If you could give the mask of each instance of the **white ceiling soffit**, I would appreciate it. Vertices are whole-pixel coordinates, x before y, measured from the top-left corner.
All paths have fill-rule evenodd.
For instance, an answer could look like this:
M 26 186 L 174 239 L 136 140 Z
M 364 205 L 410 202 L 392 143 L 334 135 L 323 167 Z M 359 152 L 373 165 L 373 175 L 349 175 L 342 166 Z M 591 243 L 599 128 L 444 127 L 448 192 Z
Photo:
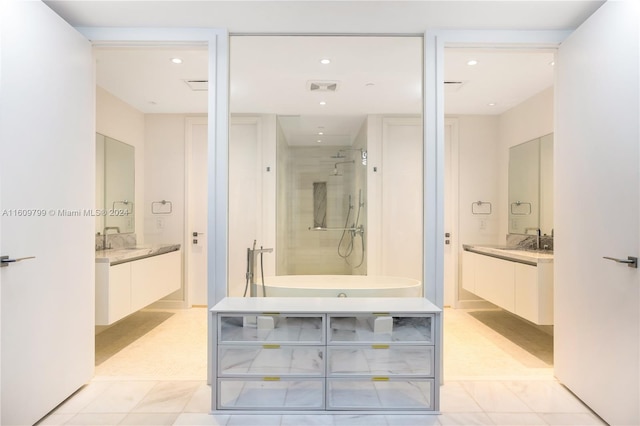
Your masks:
M 298 0 L 278 1 L 247 1 L 243 0 L 223 1 L 119 1 L 45 0 L 46 4 L 74 26 L 168 27 L 196 27 L 225 28 L 234 33 L 342 33 L 346 34 L 371 33 L 421 34 L 428 28 L 451 29 L 499 29 L 542 30 L 575 29 L 605 1 L 601 0 L 526 1 L 438 1 L 434 0 L 416 1 L 353 1 L 345 0 L 323 1 Z
M 322 116 L 300 115 L 279 115 L 278 120 L 288 144 L 294 146 L 350 146 L 365 122 L 367 116 L 363 115 Z
M 234 113 L 297 116 L 296 120 L 288 119 L 283 127 L 290 143 L 317 144 L 317 117 L 324 117 L 326 130 L 323 142 L 328 145 L 349 145 L 360 129 L 362 117 L 371 114 L 403 114 L 420 115 L 422 108 L 422 41 L 420 37 L 382 37 L 239 36 L 231 38 L 230 73 L 230 111 Z M 139 47 L 98 47 L 94 50 L 97 61 L 97 84 L 143 113 L 207 113 L 207 93 L 205 89 L 207 76 L 207 50 L 203 47 L 171 46 Z M 451 115 L 474 114 L 500 114 L 553 85 L 552 50 L 446 48 L 445 53 L 445 81 L 452 83 L 445 86 L 445 113 Z M 337 91 L 309 90 L 311 81 L 331 84 L 338 81 Z M 171 58 L 182 58 L 182 64 L 173 64 Z M 478 60 L 477 66 L 466 65 L 470 59 Z M 332 62 L 326 65 L 319 63 L 324 57 Z M 187 81 L 197 81 L 195 91 Z

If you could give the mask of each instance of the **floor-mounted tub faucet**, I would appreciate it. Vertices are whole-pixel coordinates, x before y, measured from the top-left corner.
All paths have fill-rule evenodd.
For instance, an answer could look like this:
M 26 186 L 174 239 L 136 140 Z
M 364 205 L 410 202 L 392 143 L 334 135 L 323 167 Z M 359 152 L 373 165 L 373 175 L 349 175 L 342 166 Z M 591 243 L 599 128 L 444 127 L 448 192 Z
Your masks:
M 247 248 L 247 266 L 246 279 L 249 284 L 250 288 L 249 292 L 251 297 L 257 297 L 257 291 L 255 290 L 256 286 L 255 267 L 256 255 L 264 253 L 269 253 L 273 252 L 273 248 L 265 248 L 261 247 L 258 249 L 256 249 L 256 239 L 253 243 L 253 248 Z M 263 288 L 263 296 L 266 296 L 266 292 L 264 286 L 264 282 L 262 282 Z

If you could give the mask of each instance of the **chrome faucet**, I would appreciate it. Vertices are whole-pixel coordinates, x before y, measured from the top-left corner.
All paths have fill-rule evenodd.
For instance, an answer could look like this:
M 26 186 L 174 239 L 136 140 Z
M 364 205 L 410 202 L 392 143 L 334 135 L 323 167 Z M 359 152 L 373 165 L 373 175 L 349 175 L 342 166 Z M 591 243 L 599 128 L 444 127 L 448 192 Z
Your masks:
M 540 246 L 541 232 L 540 228 L 532 227 L 529 228 L 525 228 L 525 233 L 529 235 L 529 231 L 535 231 L 536 239 L 536 250 L 540 250 Z
M 117 226 L 108 226 L 104 228 L 103 233 L 103 241 L 102 248 L 104 249 L 111 248 L 111 247 L 110 243 L 108 248 L 107 246 L 107 232 L 110 230 L 116 230 L 118 234 L 119 232 L 120 234 L 120 228 Z
M 255 270 L 255 265 L 256 255 L 264 253 L 269 253 L 273 252 L 273 248 L 266 248 L 260 247 L 260 249 L 256 249 L 256 239 L 253 243 L 253 248 L 247 248 L 247 267 L 246 278 L 249 283 L 250 287 L 250 297 L 257 297 L 257 292 L 255 289 L 256 285 Z M 266 295 L 263 282 L 263 296 L 267 296 Z

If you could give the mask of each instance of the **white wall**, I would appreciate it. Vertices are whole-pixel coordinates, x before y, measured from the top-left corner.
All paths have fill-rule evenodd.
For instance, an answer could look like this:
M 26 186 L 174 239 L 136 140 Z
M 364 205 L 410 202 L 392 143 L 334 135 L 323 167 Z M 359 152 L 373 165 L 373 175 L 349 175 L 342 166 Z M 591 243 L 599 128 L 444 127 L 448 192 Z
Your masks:
M 367 221 L 366 244 L 368 249 L 367 260 L 367 274 L 408 277 L 422 281 L 423 255 L 422 247 L 423 237 L 423 190 L 422 185 L 423 168 L 422 155 L 423 143 L 421 118 L 413 116 L 399 116 L 369 115 L 367 122 L 368 173 L 367 178 Z
M 459 186 L 458 206 L 459 214 L 459 236 L 458 240 L 460 244 L 497 244 L 501 242 L 499 231 L 499 211 L 501 207 L 499 197 L 499 158 L 500 146 L 498 140 L 498 132 L 499 116 L 458 116 L 459 151 L 458 164 Z M 472 214 L 472 203 L 479 201 L 491 203 L 491 214 L 487 215 Z
M 135 227 L 138 244 L 144 243 L 144 211 L 143 204 L 145 193 L 145 118 L 144 114 L 100 87 L 96 85 L 96 132 L 133 146 L 135 150 Z
M 144 239 L 147 244 L 171 244 L 176 243 L 185 244 L 184 226 L 185 216 L 185 125 L 186 115 L 178 114 L 146 114 L 145 119 L 145 169 L 144 228 Z M 170 201 L 172 205 L 172 214 L 152 214 L 151 205 L 154 201 Z M 184 284 L 180 290 L 166 297 L 165 300 L 178 301 L 185 300 Z M 183 256 L 186 251 L 182 250 Z
M 501 206 L 499 202 L 498 177 L 499 150 L 498 129 L 499 116 L 464 115 L 456 117 L 458 125 L 458 225 L 457 233 L 458 271 L 458 300 L 453 303 L 480 299 L 466 290 L 462 288 L 462 279 L 461 268 L 462 256 L 462 244 L 499 244 L 502 240 L 498 232 L 499 226 L 499 210 Z M 479 202 L 490 203 L 491 214 L 473 214 L 472 203 Z M 486 212 L 487 204 L 482 207 L 476 207 L 476 212 Z M 453 289 L 449 289 L 452 295 L 456 293 Z
M 229 250 L 228 259 L 229 265 L 228 292 L 229 296 L 243 296 L 246 283 L 245 275 L 247 267 L 247 249 L 253 246 L 253 241 L 256 240 L 256 247 L 273 248 L 274 252 L 262 254 L 265 276 L 275 276 L 276 240 L 275 234 L 276 218 L 276 176 L 278 172 L 276 162 L 276 130 L 275 115 L 233 115 L 230 122 L 229 145 Z M 256 259 L 254 275 L 256 282 L 260 283 L 260 254 Z

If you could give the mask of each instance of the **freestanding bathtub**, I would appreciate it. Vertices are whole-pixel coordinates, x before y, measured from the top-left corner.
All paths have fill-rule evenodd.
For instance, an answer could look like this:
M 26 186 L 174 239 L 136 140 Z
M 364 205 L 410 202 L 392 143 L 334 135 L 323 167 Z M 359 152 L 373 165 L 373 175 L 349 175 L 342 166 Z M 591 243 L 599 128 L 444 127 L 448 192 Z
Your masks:
M 422 283 L 418 280 L 401 277 L 351 275 L 287 275 L 285 276 L 277 276 L 265 277 L 265 288 L 267 297 L 422 297 Z M 255 290 L 257 296 L 262 298 L 263 292 L 259 277 Z

